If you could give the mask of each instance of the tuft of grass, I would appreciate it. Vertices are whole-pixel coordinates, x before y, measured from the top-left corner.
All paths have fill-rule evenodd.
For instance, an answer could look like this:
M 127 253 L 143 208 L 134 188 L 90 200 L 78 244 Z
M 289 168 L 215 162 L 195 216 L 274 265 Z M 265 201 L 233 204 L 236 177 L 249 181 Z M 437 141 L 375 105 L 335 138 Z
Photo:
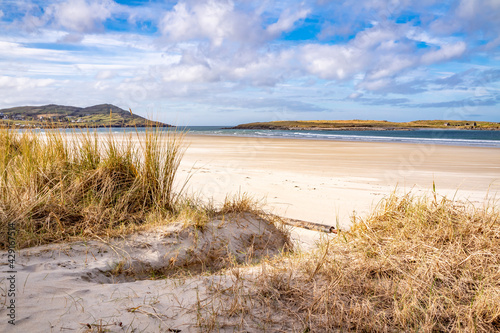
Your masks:
M 222 207 L 219 212 L 221 214 L 230 214 L 246 212 L 257 212 L 262 210 L 261 208 L 262 206 L 260 202 L 245 192 L 241 193 L 241 192 L 233 196 L 226 196 Z
M 250 278 L 236 291 L 229 288 L 214 295 L 211 302 L 223 304 L 244 294 L 246 299 L 239 302 L 241 319 L 236 322 L 230 316 L 231 309 L 223 306 L 212 312 L 211 319 L 221 325 L 231 326 L 243 331 L 265 328 L 270 331 L 313 332 L 357 331 L 409 332 L 491 332 L 500 330 L 500 214 L 493 205 L 480 209 L 444 199 L 415 198 L 409 195 L 399 197 L 394 194 L 381 202 L 375 212 L 365 219 L 357 219 L 350 231 L 342 232 L 342 236 L 327 240 L 314 253 L 300 253 L 276 260 L 268 261 L 257 276 Z
M 21 132 L 10 129 L 0 129 L 0 240 L 0 248 L 6 248 L 8 224 L 14 222 L 17 232 L 17 245 L 21 248 L 70 239 L 76 237 L 88 237 L 92 235 L 110 236 L 139 227 L 153 216 L 160 218 L 176 212 L 181 192 L 174 190 L 175 176 L 185 149 L 183 134 L 156 127 L 146 128 L 146 134 L 136 133 L 136 139 L 131 134 L 119 139 L 110 133 L 103 138 L 89 130 L 67 134 L 58 130 L 53 130 L 42 133 L 30 131 Z

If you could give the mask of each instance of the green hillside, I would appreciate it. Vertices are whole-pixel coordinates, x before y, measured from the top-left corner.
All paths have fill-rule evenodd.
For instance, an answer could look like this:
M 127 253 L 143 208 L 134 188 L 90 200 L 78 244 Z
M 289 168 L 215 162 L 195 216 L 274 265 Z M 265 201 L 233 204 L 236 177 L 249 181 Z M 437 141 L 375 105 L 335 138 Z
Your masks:
M 51 104 L 42 106 L 23 106 L 4 109 L 0 109 L 0 126 L 9 126 L 29 128 L 69 128 L 92 127 L 143 127 L 148 126 L 171 127 L 171 125 L 165 124 L 160 122 L 152 121 L 110 104 L 102 104 L 84 108 Z

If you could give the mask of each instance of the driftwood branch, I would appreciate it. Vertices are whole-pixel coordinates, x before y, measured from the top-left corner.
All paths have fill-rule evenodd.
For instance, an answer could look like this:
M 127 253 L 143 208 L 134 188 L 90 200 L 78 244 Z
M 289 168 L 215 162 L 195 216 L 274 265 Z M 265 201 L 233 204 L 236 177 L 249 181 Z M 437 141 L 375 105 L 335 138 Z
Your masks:
M 296 219 L 286 218 L 281 217 L 281 218 L 285 224 L 306 229 L 311 230 L 321 231 L 327 233 L 333 233 L 337 234 L 337 231 L 334 226 L 317 223 L 300 220 Z

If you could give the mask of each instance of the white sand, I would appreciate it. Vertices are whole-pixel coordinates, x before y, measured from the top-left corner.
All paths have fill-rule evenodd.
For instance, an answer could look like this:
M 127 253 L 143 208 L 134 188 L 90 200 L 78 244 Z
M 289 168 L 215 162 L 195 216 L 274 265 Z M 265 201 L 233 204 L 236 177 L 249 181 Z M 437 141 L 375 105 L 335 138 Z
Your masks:
M 384 197 L 396 189 L 401 193 L 430 194 L 434 180 L 438 194 L 459 200 L 467 200 L 481 205 L 487 196 L 493 199 L 500 188 L 500 150 L 492 148 L 460 147 L 452 146 L 383 143 L 343 142 L 307 140 L 192 136 L 188 136 L 186 140 L 191 144 L 183 160 L 179 180 L 183 180 L 190 175 L 189 190 L 204 198 L 214 198 L 214 202 L 222 202 L 226 195 L 245 192 L 262 201 L 268 211 L 282 216 L 336 226 L 337 219 L 341 228 L 349 228 L 353 215 L 364 216 Z M 310 237 L 316 235 L 300 229 L 294 236 L 301 239 L 307 246 L 314 242 Z
M 399 190 L 429 193 L 434 179 L 439 193 L 451 197 L 456 193 L 458 199 L 472 201 L 480 206 L 486 196 L 494 197 L 500 188 L 500 149 L 401 144 L 340 142 L 187 136 L 190 146 L 182 163 L 179 177 L 180 181 L 191 175 L 188 192 L 195 193 L 206 200 L 212 199 L 219 204 L 228 193 L 244 192 L 265 200 L 265 208 L 274 213 L 296 219 L 335 225 L 337 220 L 342 228 L 349 228 L 352 214 L 363 215 L 384 196 L 399 186 Z M 96 241 L 46 246 L 18 251 L 16 259 L 16 326 L 9 325 L 5 305 L 0 309 L 0 332 L 71 332 L 98 331 L 100 325 L 111 332 L 165 332 L 169 329 L 179 329 L 183 332 L 198 331 L 197 323 L 202 322 L 197 307 L 200 301 L 206 305 L 207 286 L 215 283 L 230 286 L 231 278 L 226 275 L 198 276 L 183 279 L 145 280 L 130 282 L 123 276 L 113 279 L 105 273 L 122 262 L 135 268 L 161 266 L 171 262 L 174 253 L 193 247 L 193 243 L 172 236 L 172 230 L 160 229 L 108 244 Z M 7 254 L 4 250 L 1 254 L 1 300 L 6 306 L 11 299 L 7 295 L 9 287 Z M 320 233 L 295 228 L 294 237 L 305 248 L 313 246 Z M 231 233 L 241 236 L 242 229 L 260 230 L 252 219 L 248 224 L 230 230 L 222 239 L 232 239 Z M 207 238 L 199 244 L 209 244 L 223 236 L 215 234 L 216 238 Z
M 229 284 L 231 280 L 219 275 L 151 280 L 152 272 L 166 268 L 174 273 L 174 268 L 198 268 L 200 263 L 218 265 L 230 253 L 236 262 L 251 264 L 257 257 L 278 255 L 284 245 L 284 240 L 273 225 L 251 214 L 244 214 L 213 221 L 206 226 L 203 232 L 188 228 L 183 228 L 182 224 L 173 224 L 106 243 L 101 241 L 75 242 L 68 244 L 55 244 L 18 251 L 15 265 L 16 301 L 15 326 L 8 324 L 5 306 L 1 309 L 0 332 L 99 331 L 100 328 L 115 332 L 165 332 L 169 329 L 180 329 L 184 332 L 196 331 L 199 320 L 196 306 L 205 303 L 206 287 L 214 284 Z M 9 284 L 6 279 L 13 274 L 5 272 L 9 269 L 2 265 L 2 299 L 12 299 L 5 294 Z M 7 263 L 7 255 L 4 251 L 0 256 L 1 263 Z

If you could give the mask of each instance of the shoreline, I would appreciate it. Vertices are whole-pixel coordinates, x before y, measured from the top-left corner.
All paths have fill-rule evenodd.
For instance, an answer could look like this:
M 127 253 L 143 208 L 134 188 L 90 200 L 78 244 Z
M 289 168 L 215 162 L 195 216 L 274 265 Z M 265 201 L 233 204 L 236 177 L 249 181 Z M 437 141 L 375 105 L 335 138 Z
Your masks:
M 247 138 L 261 139 L 280 140 L 299 140 L 314 141 L 337 142 L 371 143 L 403 144 L 414 145 L 434 145 L 453 147 L 466 147 L 481 148 L 496 149 L 500 148 L 495 146 L 479 146 L 465 145 L 435 142 L 424 143 L 424 142 L 383 141 L 357 140 L 348 140 L 319 138 L 297 137 L 275 137 L 269 136 L 269 137 L 246 135 L 215 134 L 201 134 L 194 132 L 187 132 L 186 136 L 212 137 Z M 431 141 L 436 139 L 430 138 L 417 138 L 395 137 L 379 137 L 377 138 L 411 139 L 415 139 L 426 140 Z M 447 131 L 447 129 L 432 129 L 438 131 Z M 363 138 L 365 136 L 359 136 L 359 138 Z M 497 140 L 489 140 L 495 142 Z M 453 141 L 453 138 L 448 140 Z M 418 131 L 416 130 L 410 130 L 413 131 Z M 466 131 L 471 131 L 469 130 L 463 130 Z
M 264 208 L 275 214 L 285 217 L 335 226 L 338 220 L 341 228 L 349 228 L 353 213 L 357 216 L 364 216 L 385 196 L 394 191 L 431 195 L 434 181 L 439 195 L 483 204 L 486 197 L 495 197 L 500 190 L 500 152 L 497 148 L 376 142 L 361 142 L 322 140 L 296 140 L 290 139 L 196 135 L 188 134 L 184 140 L 190 145 L 182 161 L 178 181 L 182 183 L 189 176 L 188 190 L 206 199 L 221 203 L 227 195 L 245 192 L 263 201 Z
M 463 138 L 457 137 L 445 137 L 447 131 L 470 133 L 475 131 L 473 130 L 439 129 L 425 130 L 422 131 L 432 132 L 426 136 L 404 136 L 378 135 L 375 133 L 385 133 L 396 132 L 415 133 L 421 130 L 399 131 L 401 130 L 389 131 L 372 131 L 374 135 L 350 134 L 354 131 L 337 131 L 340 133 L 328 133 L 323 135 L 317 131 L 313 131 L 301 133 L 292 133 L 291 135 L 280 133 L 276 135 L 271 134 L 265 136 L 261 134 L 225 132 L 218 126 L 194 126 L 190 128 L 178 126 L 174 127 L 159 127 L 175 132 L 182 133 L 189 136 L 216 137 L 223 137 L 265 139 L 285 139 L 311 141 L 346 142 L 359 142 L 411 144 L 422 145 L 433 145 L 465 147 L 490 148 L 500 148 L 500 140 L 493 140 L 487 137 L 479 138 L 474 134 L 471 136 Z M 99 135 L 105 135 L 111 133 L 114 135 L 129 134 L 137 134 L 141 135 L 145 132 L 143 127 L 101 127 L 92 129 Z M 52 130 L 64 132 L 70 134 L 79 134 L 79 131 L 86 132 L 87 128 L 63 128 Z M 31 130 L 44 132 L 52 129 L 17 129 L 21 131 L 26 130 Z M 497 131 L 492 131 L 482 130 L 476 132 L 486 132 L 497 133 Z M 360 131 L 363 133 L 369 132 L 367 131 Z M 273 132 L 270 129 L 265 131 Z

